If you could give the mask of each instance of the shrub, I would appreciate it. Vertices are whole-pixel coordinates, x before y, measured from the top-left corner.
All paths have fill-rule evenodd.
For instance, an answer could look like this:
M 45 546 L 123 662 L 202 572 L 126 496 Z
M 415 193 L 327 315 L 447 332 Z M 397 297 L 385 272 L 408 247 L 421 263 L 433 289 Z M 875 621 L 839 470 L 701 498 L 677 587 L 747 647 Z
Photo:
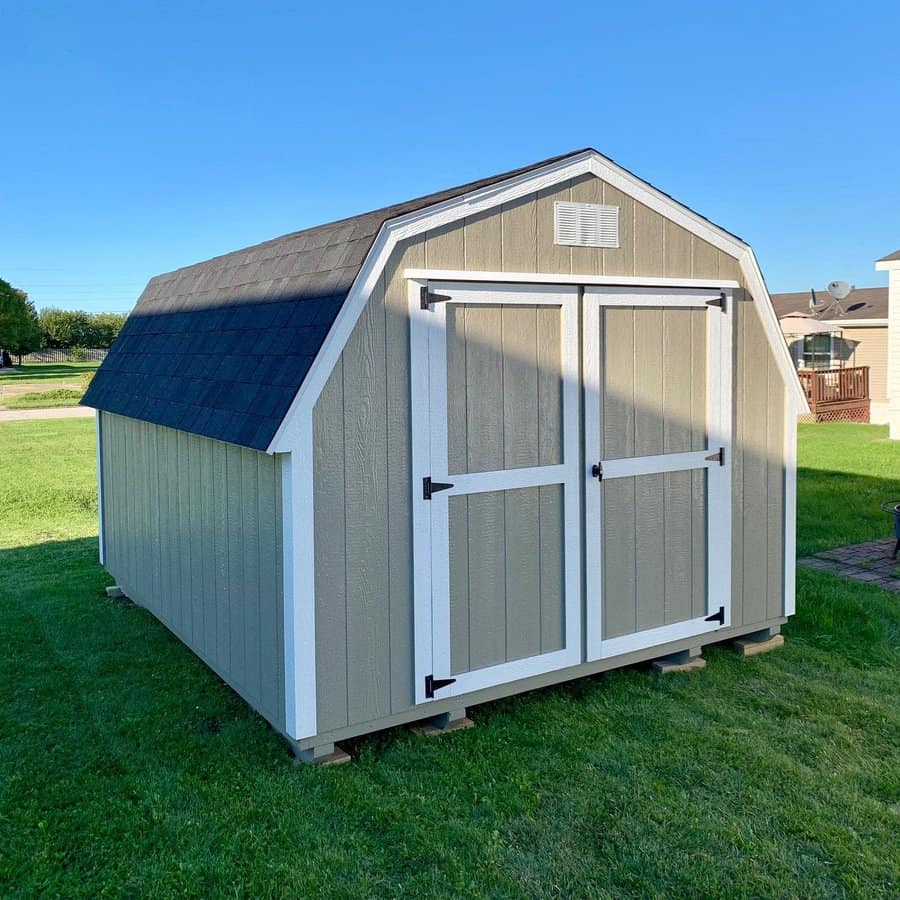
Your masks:
M 87 348 L 80 345 L 76 345 L 71 348 L 71 359 L 76 362 L 83 362 L 87 360 Z

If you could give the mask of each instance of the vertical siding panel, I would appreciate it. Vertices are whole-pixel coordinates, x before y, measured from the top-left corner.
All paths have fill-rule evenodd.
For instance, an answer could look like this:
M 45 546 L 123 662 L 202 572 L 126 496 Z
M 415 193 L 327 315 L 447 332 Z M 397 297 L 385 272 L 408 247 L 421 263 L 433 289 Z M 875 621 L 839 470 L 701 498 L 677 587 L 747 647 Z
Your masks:
M 190 509 L 190 482 L 191 478 L 189 453 L 192 436 L 184 432 L 178 431 L 178 506 L 179 512 L 177 525 L 179 538 L 178 542 L 180 557 L 179 582 L 181 591 L 181 602 L 180 607 L 182 632 L 186 635 L 192 646 L 196 646 L 196 638 L 194 628 L 194 607 L 191 578 L 192 574 L 192 551 Z
M 662 625 L 664 621 L 664 554 L 659 551 L 664 545 L 664 481 L 662 475 L 645 475 L 635 479 L 637 569 L 636 581 L 637 625 L 638 630 Z M 662 309 L 642 309 L 635 311 L 634 377 L 635 415 L 635 454 L 639 456 L 661 453 L 663 449 L 662 367 L 663 353 L 663 332 Z
M 602 525 L 602 637 L 607 638 L 633 633 L 636 628 L 636 576 L 637 568 L 636 545 L 636 507 L 635 478 L 630 477 L 604 481 L 601 487 Z M 601 603 L 601 598 L 587 597 L 588 604 Z M 589 525 L 588 536 L 596 534 L 595 530 Z
M 746 328 L 746 364 L 744 382 L 746 426 L 743 445 L 744 556 L 743 576 L 744 585 L 744 620 L 747 624 L 764 621 L 767 607 L 767 539 L 766 528 L 767 506 L 767 474 L 766 447 L 768 388 L 767 371 L 768 349 L 754 308 L 748 303 L 745 308 Z
M 691 315 L 691 427 L 692 433 L 691 450 L 700 450 L 707 448 L 708 438 L 706 407 L 707 382 L 708 378 L 706 355 L 708 310 L 694 310 Z M 707 589 L 707 538 L 706 515 L 707 475 L 704 470 L 691 472 L 692 495 L 691 499 L 692 573 L 692 615 L 696 617 L 705 614 Z
M 206 636 L 207 631 L 205 622 L 206 610 L 205 596 L 203 588 L 203 572 L 206 553 L 203 545 L 201 520 L 202 502 L 202 480 L 200 459 L 202 442 L 198 437 L 190 436 L 188 440 L 189 505 L 190 561 L 191 606 L 193 623 L 192 630 L 194 644 L 201 648 L 202 652 L 207 653 Z
M 241 535 L 243 547 L 243 576 L 241 586 L 243 597 L 257 597 L 257 602 L 253 604 L 243 603 L 244 621 L 243 629 L 245 666 L 244 683 L 253 696 L 262 696 L 261 684 L 260 607 L 262 599 L 259 595 L 260 577 L 259 487 L 258 478 L 257 451 L 241 448 L 241 473 L 240 492 L 242 516 Z
M 446 312 L 447 398 L 448 474 L 464 473 L 467 469 L 468 428 L 466 415 L 467 395 L 466 330 L 465 331 L 466 306 L 450 304 Z
M 513 660 L 532 656 L 540 653 L 541 641 L 540 552 L 539 513 L 539 496 L 537 488 L 511 490 L 505 492 L 506 582 L 506 660 Z
M 214 443 L 215 469 L 215 489 L 213 499 L 213 529 L 216 605 L 216 658 L 230 670 L 231 666 L 231 594 L 232 588 L 230 580 L 228 502 L 229 482 L 227 465 L 228 461 L 228 446 L 220 443 Z
M 466 346 L 467 362 L 466 417 L 468 425 L 468 450 L 467 471 L 474 472 L 502 469 L 504 456 L 503 435 L 504 398 L 501 317 L 500 307 L 472 306 L 466 310 Z
M 664 219 L 657 213 L 635 201 L 634 220 L 634 275 L 639 276 L 658 276 L 663 272 L 664 266 L 663 256 L 664 238 Z
M 216 445 L 211 441 L 201 439 L 199 456 L 200 502 L 200 518 L 202 537 L 203 558 L 202 563 L 202 585 L 204 601 L 204 621 L 203 644 L 206 652 L 213 658 L 217 649 L 217 619 L 220 600 L 216 585 L 217 548 L 216 543 L 216 521 L 214 509 L 214 498 L 218 490 L 217 480 L 221 478 L 221 474 L 215 463 L 214 449 Z M 280 518 L 280 510 L 272 512 Z
M 588 247 L 571 247 L 572 272 L 578 274 L 603 274 L 603 255 L 604 251 L 600 248 Z M 595 176 L 587 174 L 571 180 L 571 201 L 576 202 L 594 203 L 599 204 L 603 202 L 603 182 Z
M 535 467 L 539 461 L 538 437 L 537 310 L 533 307 L 518 307 L 502 306 L 501 311 L 501 332 L 503 371 L 502 380 L 504 468 Z
M 433 269 L 461 269 L 465 261 L 465 236 L 464 229 L 454 222 L 444 227 L 427 232 L 425 244 L 425 267 Z
M 469 589 L 470 633 L 470 666 L 477 668 L 506 661 L 505 509 L 503 492 L 471 494 L 468 499 L 468 552 L 470 576 Z
M 667 219 L 665 223 L 664 256 L 664 276 L 669 277 L 690 277 L 692 269 L 692 236 L 686 229 Z
M 664 453 L 683 452 L 691 450 L 693 393 L 692 389 L 693 311 L 669 308 L 663 311 L 663 373 L 662 400 L 664 415 Z M 692 609 L 692 472 L 674 472 L 664 476 L 664 567 L 665 623 L 675 622 L 690 618 Z
M 741 281 L 740 265 L 736 259 L 718 250 L 718 278 L 723 279 L 728 279 L 737 281 Z
M 246 660 L 244 646 L 244 604 L 243 535 L 241 485 L 241 448 L 228 443 L 226 451 L 226 475 L 227 479 L 226 496 L 228 556 L 229 612 L 228 624 L 229 628 L 230 668 L 234 672 L 238 684 L 244 689 L 246 668 Z
M 314 502 L 316 625 L 316 680 L 318 728 L 323 731 L 348 725 L 347 698 L 347 596 L 346 585 L 349 563 L 346 556 L 345 480 L 347 476 L 343 428 L 334 425 L 343 421 L 343 366 L 339 363 L 331 374 L 316 404 L 314 412 Z
M 502 238 L 500 217 L 491 211 L 467 218 L 464 227 L 464 268 L 468 271 L 500 271 L 502 266 Z
M 714 279 L 718 277 L 718 250 L 707 242 L 695 236 L 691 236 L 692 255 L 691 266 L 691 275 L 695 278 L 709 278 Z
M 563 460 L 562 436 L 563 432 L 562 411 L 561 314 L 558 308 L 537 308 L 538 411 L 537 416 L 539 465 L 561 464 Z
M 565 635 L 564 573 L 564 504 L 563 489 L 560 484 L 539 487 L 540 592 L 541 612 L 541 652 L 550 652 L 564 647 Z
M 537 271 L 543 273 L 563 273 L 567 274 L 571 272 L 571 247 L 556 245 L 554 239 L 554 225 L 555 219 L 554 204 L 558 201 L 569 201 L 571 193 L 569 181 L 558 186 L 539 192 L 536 196 L 537 262 Z
M 390 713 L 390 645 L 388 595 L 388 548 L 385 515 L 387 496 L 386 459 L 387 455 L 385 366 L 384 351 L 385 331 L 383 300 L 380 290 L 364 311 L 349 341 L 344 363 L 344 434 L 347 472 L 346 491 L 346 529 L 348 568 L 347 588 L 348 604 L 348 657 L 351 669 L 348 681 L 348 713 L 351 723 Z
M 634 439 L 635 427 L 634 380 L 635 344 L 634 315 L 630 309 L 605 308 L 601 310 L 601 401 L 602 405 L 600 445 L 603 459 L 626 458 L 633 456 L 635 452 Z
M 606 249 L 602 250 L 603 266 L 603 274 L 608 275 L 634 275 L 634 199 L 609 184 L 604 184 L 603 191 L 603 200 L 605 204 L 619 207 L 619 249 Z
M 537 268 L 537 222 L 535 205 L 529 196 L 520 200 L 502 206 L 501 218 L 502 240 L 502 272 L 534 272 Z
M 783 609 L 784 561 L 784 405 L 785 385 L 770 352 L 767 359 L 768 380 L 768 419 L 769 423 L 766 459 L 768 492 L 767 525 L 767 616 L 772 617 L 781 616 Z
M 391 707 L 394 713 L 414 704 L 412 561 L 412 497 L 409 346 L 409 327 L 407 285 L 401 265 L 421 267 L 425 263 L 424 241 L 409 244 L 405 252 L 396 252 L 385 273 L 385 328 L 386 358 L 390 374 L 386 382 L 387 424 L 387 456 L 390 619 Z
M 468 498 L 464 495 L 448 497 L 449 538 L 450 639 L 451 657 L 451 675 L 468 671 L 470 666 L 469 643 L 470 624 L 469 611 L 468 508 Z

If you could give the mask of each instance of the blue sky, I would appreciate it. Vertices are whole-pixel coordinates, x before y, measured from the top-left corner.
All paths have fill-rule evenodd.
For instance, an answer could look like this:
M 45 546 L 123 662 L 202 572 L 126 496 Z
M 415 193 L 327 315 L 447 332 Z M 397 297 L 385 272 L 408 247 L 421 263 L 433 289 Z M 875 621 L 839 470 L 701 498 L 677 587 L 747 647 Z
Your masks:
M 861 286 L 887 283 L 872 261 L 900 247 L 900 11 L 896 3 L 621 4 L 439 3 L 351 4 L 255 3 L 17 3 L 1 0 L 0 17 L 5 47 L 0 68 L 0 105 L 4 125 L 0 151 L 0 276 L 28 291 L 37 304 L 127 311 L 151 275 L 285 233 L 590 145 L 752 243 L 772 291 L 802 290 L 840 277 Z

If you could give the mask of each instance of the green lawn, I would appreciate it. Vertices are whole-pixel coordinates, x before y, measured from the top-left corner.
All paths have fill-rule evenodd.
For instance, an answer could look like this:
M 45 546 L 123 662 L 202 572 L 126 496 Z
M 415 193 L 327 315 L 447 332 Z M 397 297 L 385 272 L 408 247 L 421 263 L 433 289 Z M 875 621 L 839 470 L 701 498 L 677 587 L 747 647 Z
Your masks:
M 743 661 L 726 648 L 711 648 L 706 671 L 660 678 L 641 668 L 620 671 L 474 709 L 477 728 L 438 739 L 421 738 L 402 727 L 348 744 L 357 761 L 331 770 L 291 766 L 282 740 L 145 611 L 105 599 L 103 588 L 111 581 L 96 563 L 93 422 L 69 420 L 0 424 L 0 730 L 0 896 L 188 896 L 795 897 L 896 897 L 900 872 L 900 604 L 894 594 L 801 570 L 797 615 L 785 630 L 787 646 L 777 653 Z M 888 533 L 889 521 L 858 514 L 860 488 L 899 493 L 888 460 L 900 456 L 877 429 L 819 425 L 802 431 L 800 500 L 804 547 Z
M 76 382 L 87 372 L 94 372 L 101 364 L 97 361 L 87 361 L 85 362 L 57 363 L 26 363 L 13 372 L 0 375 L 0 386 L 16 384 L 39 384 L 56 381 L 72 381 Z
M 53 389 L 39 392 L 21 394 L 5 401 L 0 406 L 7 409 L 24 409 L 62 407 L 77 405 L 84 394 L 84 390 L 60 389 Z

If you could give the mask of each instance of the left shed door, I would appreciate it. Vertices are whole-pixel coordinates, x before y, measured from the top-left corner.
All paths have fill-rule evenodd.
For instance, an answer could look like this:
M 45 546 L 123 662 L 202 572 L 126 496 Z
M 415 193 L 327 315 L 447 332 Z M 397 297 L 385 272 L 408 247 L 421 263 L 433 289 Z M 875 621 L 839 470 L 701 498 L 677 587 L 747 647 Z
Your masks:
M 413 392 L 413 460 L 416 647 L 416 700 L 420 703 L 468 692 L 581 662 L 579 481 L 577 288 L 431 284 L 424 310 L 418 288 L 410 292 Z

